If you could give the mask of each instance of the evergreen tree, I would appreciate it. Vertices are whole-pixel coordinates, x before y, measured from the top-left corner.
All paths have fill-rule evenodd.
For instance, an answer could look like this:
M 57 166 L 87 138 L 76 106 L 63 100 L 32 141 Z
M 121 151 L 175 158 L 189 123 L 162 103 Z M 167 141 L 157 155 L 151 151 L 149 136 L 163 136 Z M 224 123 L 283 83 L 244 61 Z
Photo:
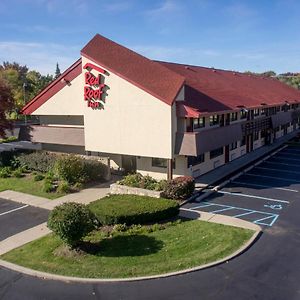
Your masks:
M 60 67 L 59 69 L 59 65 L 57 62 L 56 66 L 55 77 L 54 76 L 55 79 L 59 77 L 61 74 Z

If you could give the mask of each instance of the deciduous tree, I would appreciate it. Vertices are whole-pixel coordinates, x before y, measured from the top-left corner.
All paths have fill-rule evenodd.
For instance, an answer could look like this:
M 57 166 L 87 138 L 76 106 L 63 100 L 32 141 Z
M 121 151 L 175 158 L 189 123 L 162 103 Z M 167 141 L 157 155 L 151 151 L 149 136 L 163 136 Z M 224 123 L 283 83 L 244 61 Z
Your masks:
M 4 137 L 5 135 L 5 130 L 11 128 L 11 125 L 7 118 L 7 113 L 11 111 L 14 105 L 14 102 L 11 90 L 7 82 L 1 78 L 0 79 L 0 137 Z

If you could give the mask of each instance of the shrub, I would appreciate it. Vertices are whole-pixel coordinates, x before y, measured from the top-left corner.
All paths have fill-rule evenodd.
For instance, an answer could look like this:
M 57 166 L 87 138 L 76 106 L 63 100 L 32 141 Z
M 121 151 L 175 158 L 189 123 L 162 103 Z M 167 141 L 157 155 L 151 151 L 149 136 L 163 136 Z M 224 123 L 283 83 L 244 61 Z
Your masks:
M 40 181 L 44 179 L 45 177 L 45 176 L 41 174 L 37 174 L 33 177 L 34 181 Z
M 81 182 L 84 181 L 84 166 L 83 159 L 77 156 L 73 155 L 66 155 L 59 157 L 55 165 L 55 168 L 57 173 L 60 178 L 72 184 L 77 182 Z
M 69 183 L 65 181 L 61 181 L 63 182 L 60 182 L 57 188 L 57 192 L 62 193 L 68 193 L 72 191 L 71 187 Z
M 12 175 L 17 178 L 20 178 L 24 176 L 23 174 L 23 170 L 20 168 L 17 169 L 12 172 Z
M 136 174 L 130 174 L 126 176 L 120 181 L 119 180 L 119 184 L 132 187 L 136 187 L 151 190 L 162 191 L 164 188 L 165 184 L 165 180 L 158 181 L 149 175 L 143 176 L 139 173 L 134 173 Z
M 16 153 L 13 151 L 2 151 L 4 152 L 0 152 L 0 167 L 4 167 L 11 166 L 11 162 L 12 162 Z
M 143 176 L 139 173 L 134 173 L 136 174 L 130 174 L 126 176 L 120 181 L 119 180 L 119 184 L 128 186 L 133 187 L 140 187 L 140 184 Z
M 44 182 L 43 191 L 47 193 L 55 192 L 56 188 L 55 187 L 53 184 L 53 182 L 49 180 L 45 180 Z
M 53 154 L 47 152 L 39 151 L 40 152 L 35 152 L 28 154 L 23 154 L 17 157 L 16 160 L 19 164 L 19 166 L 24 167 L 25 167 L 30 170 L 39 172 L 44 173 L 45 173 L 53 169 L 57 156 Z
M 99 222 L 104 225 L 123 224 L 129 225 L 134 224 L 143 224 L 145 223 L 159 221 L 171 218 L 177 216 L 179 211 L 179 207 L 178 203 L 172 200 L 164 199 L 159 199 L 146 196 L 130 195 L 111 195 L 94 202 L 89 205 L 91 210 L 96 216 Z
M 11 169 L 8 167 L 2 167 L 4 168 L 0 168 L 0 178 L 7 178 L 11 176 Z
M 85 181 L 88 182 L 98 180 L 100 180 L 104 178 L 106 171 L 107 173 L 107 168 L 104 164 L 99 161 L 86 159 L 83 159 L 83 176 Z
M 192 195 L 194 191 L 195 187 L 195 182 L 193 177 L 187 176 L 182 176 L 169 181 L 167 183 L 163 191 L 164 198 L 165 197 L 171 199 L 186 199 Z
M 70 202 L 71 203 L 65 203 L 59 206 L 55 207 L 53 211 L 50 214 L 48 220 L 48 227 L 57 235 L 68 245 L 73 248 L 77 246 L 81 239 L 94 229 L 96 225 L 95 218 L 89 209 L 89 208 L 82 204 Z

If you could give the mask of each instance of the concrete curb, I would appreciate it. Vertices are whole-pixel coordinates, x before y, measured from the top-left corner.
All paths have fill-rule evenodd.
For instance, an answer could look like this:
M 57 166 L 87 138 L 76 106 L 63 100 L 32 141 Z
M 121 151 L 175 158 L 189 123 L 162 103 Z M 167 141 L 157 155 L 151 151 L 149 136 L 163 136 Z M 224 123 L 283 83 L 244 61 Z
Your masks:
M 24 267 L 2 260 L 0 260 L 0 266 L 11 270 L 35 277 L 51 280 L 56 280 L 68 282 L 94 283 L 111 282 L 129 282 L 147 280 L 157 279 L 170 277 L 198 271 L 216 266 L 221 264 L 226 263 L 231 260 L 245 252 L 259 237 L 261 233 L 261 229 L 259 226 L 249 222 L 241 220 L 246 223 L 249 223 L 249 227 L 247 229 L 253 230 L 253 225 L 255 225 L 256 230 L 254 230 L 254 233 L 250 239 L 236 251 L 230 255 L 217 261 L 206 264 L 200 266 L 179 271 L 162 274 L 158 275 L 137 277 L 127 278 L 118 278 L 112 279 L 106 278 L 102 279 L 92 278 L 85 278 L 65 276 L 48 273 L 34 270 Z M 198 213 L 198 219 L 203 221 L 203 212 L 196 212 L 192 210 L 184 209 L 188 214 L 189 212 L 193 214 Z M 213 215 L 207 221 L 220 224 L 225 224 L 225 223 L 213 221 L 215 216 L 216 215 L 210 214 L 208 215 Z M 236 224 L 231 225 L 233 226 L 240 227 Z M 234 218 L 227 217 L 228 220 Z

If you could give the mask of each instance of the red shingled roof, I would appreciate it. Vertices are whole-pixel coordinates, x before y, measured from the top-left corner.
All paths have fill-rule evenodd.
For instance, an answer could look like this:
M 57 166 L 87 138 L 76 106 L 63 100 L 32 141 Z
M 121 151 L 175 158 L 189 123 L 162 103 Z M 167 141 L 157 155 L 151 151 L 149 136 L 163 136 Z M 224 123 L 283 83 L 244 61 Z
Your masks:
M 214 112 L 230 110 L 236 110 L 243 106 L 249 108 L 261 107 L 263 103 L 269 106 L 284 104 L 287 100 L 290 104 L 300 102 L 300 91 L 294 89 L 274 78 L 265 78 L 253 75 L 249 75 L 242 73 L 195 66 L 164 62 L 159 62 L 160 64 L 181 75 L 185 78 L 185 100 L 182 104 L 186 105 L 201 113 L 210 112 Z
M 264 78 L 242 73 L 173 63 L 153 61 L 98 34 L 81 50 L 81 55 L 87 58 L 128 81 L 171 106 L 183 85 L 185 85 L 185 101 L 178 102 L 178 106 L 184 106 L 177 109 L 179 115 L 193 115 L 231 110 L 237 110 L 243 106 L 249 108 L 261 107 L 262 103 L 271 106 L 283 104 L 287 101 L 291 103 L 300 102 L 300 92 L 273 78 Z M 58 78 L 47 87 L 23 108 L 22 112 L 29 115 L 66 85 L 66 80 L 70 81 L 83 72 L 80 58 Z
M 142 89 L 166 103 L 171 105 L 182 87 L 184 81 L 183 77 L 158 63 L 147 58 L 102 36 L 98 34 L 80 51 L 82 55 L 98 64 L 108 70 L 123 78 Z

